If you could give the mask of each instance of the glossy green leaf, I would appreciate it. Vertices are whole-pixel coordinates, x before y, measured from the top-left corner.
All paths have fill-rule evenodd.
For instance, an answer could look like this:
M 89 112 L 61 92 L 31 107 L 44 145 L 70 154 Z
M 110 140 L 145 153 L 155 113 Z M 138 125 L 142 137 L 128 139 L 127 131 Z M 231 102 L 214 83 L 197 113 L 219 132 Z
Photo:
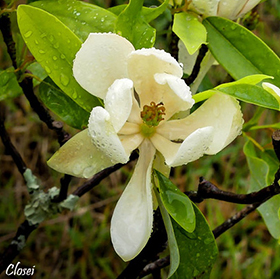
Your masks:
M 17 81 L 17 79 L 14 73 L 14 69 L 13 68 L 9 68 L 9 69 L 2 71 L 0 69 L 0 101 L 1 101 L 8 98 L 13 98 L 19 96 L 21 93 L 22 95 L 22 90 Z
M 257 105 L 262 107 L 276 110 L 280 110 L 280 97 L 275 96 L 261 87 L 256 85 L 246 84 L 241 84 L 237 83 L 227 87 L 217 87 L 197 94 L 193 96 L 194 100 L 198 102 L 205 100 L 212 96 L 213 94 L 220 93 L 226 94 L 245 102 Z
M 273 178 L 271 175 L 270 168 L 273 168 L 273 171 L 275 171 L 274 161 L 266 158 L 267 160 L 257 157 L 253 142 L 247 141 L 244 147 L 243 151 L 246 156 L 250 171 L 251 176 L 250 179 L 250 192 L 258 191 L 265 187 L 269 185 Z M 274 238 L 279 239 L 280 237 L 280 220 L 278 215 L 278 211 L 280 207 L 280 195 L 277 195 L 267 201 L 258 208 L 258 212 L 259 211 L 270 233 Z M 268 157 L 267 153 L 263 158 Z M 278 169 L 278 163 L 277 166 Z
M 25 5 L 20 5 L 17 11 L 19 28 L 28 47 L 36 59 L 42 66 L 55 83 L 71 98 L 80 106 L 89 112 L 94 107 L 101 104 L 100 103 L 99 99 L 90 94 L 81 87 L 76 81 L 73 76 L 72 70 L 73 62 L 75 55 L 81 46 L 81 42 L 73 32 L 54 16 L 38 8 Z
M 206 42 L 207 33 L 205 28 L 201 22 L 199 21 L 197 16 L 196 16 L 192 13 L 180 12 L 182 13 L 176 13 L 174 16 L 174 23 L 172 27 L 173 32 L 182 40 L 190 55 L 194 54 L 199 48 L 200 48 L 201 44 L 205 44 Z
M 155 19 L 165 11 L 168 6 L 169 2 L 169 0 L 165 0 L 160 6 L 156 7 L 144 7 L 143 5 L 141 12 L 145 19 L 145 21 L 149 23 L 150 22 Z M 108 9 L 108 10 L 116 15 L 119 15 L 127 6 L 126 4 L 122 4 L 122 5 L 115 6 Z
M 76 104 L 73 100 L 63 93 L 64 92 L 54 84 L 50 78 L 46 78 L 41 84 L 39 88 L 39 96 L 43 103 L 52 111 L 57 115 L 66 123 L 70 126 L 78 129 L 82 129 L 86 127 L 88 122 L 89 117 L 89 113 Z
M 239 79 L 248 75 L 257 74 L 263 74 L 275 77 L 272 83 L 279 87 L 280 85 L 280 59 L 265 43 L 250 31 L 238 24 L 225 18 L 215 17 L 208 17 L 202 21 L 207 30 L 208 36 L 209 48 L 216 59 L 227 71 L 234 79 Z
M 168 237 L 168 243 L 170 254 L 170 266 L 169 270 L 168 277 L 169 278 L 174 274 L 178 267 L 180 262 L 180 257 L 179 250 L 175 236 L 170 216 L 169 215 L 163 204 L 159 194 L 156 189 L 155 191 L 155 195 L 156 195 L 159 206 L 164 223 L 165 227 Z
M 176 222 L 188 232 L 193 232 L 196 225 L 195 220 L 195 215 L 192 203 L 189 198 L 178 189 L 169 179 L 159 172 L 155 170 L 159 183 L 160 196 L 163 203 L 165 207 L 168 212 Z
M 150 22 L 155 19 L 165 11 L 168 6 L 169 2 L 169 0 L 165 0 L 160 6 L 156 7 L 143 7 L 142 10 L 143 16 L 144 16 L 146 21 L 149 22 Z
M 222 88 L 229 87 L 239 84 L 245 84 L 256 85 L 266 79 L 273 79 L 273 77 L 261 74 L 257 74 L 253 75 L 250 75 L 235 81 L 227 83 L 224 83 L 216 87 L 216 89 Z
M 230 95 L 236 98 L 245 102 L 261 106 L 262 107 L 278 110 L 279 110 L 280 97 L 276 98 L 271 94 L 263 88 L 256 85 L 246 84 L 238 84 L 228 87 L 222 87 L 217 89 L 217 91 Z
M 127 39 L 134 45 L 135 49 L 148 48 L 152 47 L 154 45 L 156 33 L 156 30 L 153 28 L 146 22 L 144 17 L 141 12 L 143 4 L 143 0 L 130 0 L 129 4 L 126 7 L 119 15 L 117 20 L 115 32 L 119 34 Z
M 180 264 L 177 270 L 171 279 L 192 279 L 196 278 L 203 279 L 209 278 L 213 265 L 215 262 L 218 253 L 218 249 L 214 237 L 210 228 L 204 216 L 194 204 L 194 207 L 196 219 L 196 230 L 192 233 L 188 233 L 174 221 L 172 222 L 177 242 L 179 248 L 180 258 Z
M 46 1 L 42 1 L 34 2 L 32 5 L 48 12 L 55 16 L 62 22 L 83 41 L 87 38 L 89 33 L 100 32 L 113 32 L 114 30 L 115 24 L 117 17 L 114 13 L 95 5 L 90 4 L 82 1 L 70 0 L 50 0 Z

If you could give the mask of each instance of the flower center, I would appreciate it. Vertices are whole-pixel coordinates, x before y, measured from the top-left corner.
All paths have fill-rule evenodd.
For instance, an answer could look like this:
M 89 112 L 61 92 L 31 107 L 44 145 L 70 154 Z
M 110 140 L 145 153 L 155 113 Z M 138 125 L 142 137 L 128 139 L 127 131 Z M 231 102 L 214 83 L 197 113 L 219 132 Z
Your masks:
M 165 107 L 164 107 L 162 102 L 155 104 L 155 102 L 151 102 L 150 105 L 151 106 L 146 105 L 144 106 L 142 111 L 141 112 L 141 117 L 146 125 L 154 127 L 154 126 L 158 126 L 160 121 L 164 120 L 163 115 L 165 115 L 164 110 L 165 112 Z
M 158 126 L 160 122 L 164 119 L 163 117 L 165 109 L 165 108 L 162 103 L 156 104 L 152 102 L 151 101 L 150 106 L 146 105 L 144 106 L 142 111 L 141 112 L 141 118 L 143 119 L 143 123 L 140 127 L 141 132 L 144 136 L 149 138 L 150 137 L 154 134 L 156 130 L 156 126 Z

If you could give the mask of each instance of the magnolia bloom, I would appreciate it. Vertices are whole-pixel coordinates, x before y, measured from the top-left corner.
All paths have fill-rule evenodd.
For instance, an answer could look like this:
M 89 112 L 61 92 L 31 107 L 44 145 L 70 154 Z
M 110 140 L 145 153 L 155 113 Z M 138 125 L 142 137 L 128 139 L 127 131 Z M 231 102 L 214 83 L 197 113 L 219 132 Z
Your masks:
M 225 95 L 215 95 L 210 98 L 192 114 L 184 113 L 188 117 L 180 118 L 180 112 L 187 112 L 194 104 L 189 88 L 182 79 L 182 69 L 177 61 L 164 51 L 152 48 L 136 50 L 129 41 L 115 34 L 90 34 L 76 56 L 73 69 L 74 75 L 81 86 L 94 95 L 104 99 L 104 107 L 96 107 L 92 109 L 87 129 L 79 133 L 67 142 L 49 161 L 49 165 L 58 171 L 81 177 L 89 177 L 101 170 L 117 163 L 127 163 L 131 153 L 134 149 L 139 149 L 139 158 L 132 176 L 116 206 L 111 223 L 111 234 L 112 242 L 117 253 L 126 261 L 135 257 L 145 246 L 151 234 L 153 219 L 153 204 L 151 174 L 154 158 L 157 152 L 164 156 L 165 162 L 169 167 L 182 165 L 195 160 L 205 154 L 215 154 L 227 145 L 240 133 L 243 121 L 239 105 L 235 99 Z
M 233 20 L 241 17 L 244 15 L 256 6 L 261 0 L 205 0 L 192 0 L 190 5 L 189 8 L 205 16 L 218 16 L 227 18 Z

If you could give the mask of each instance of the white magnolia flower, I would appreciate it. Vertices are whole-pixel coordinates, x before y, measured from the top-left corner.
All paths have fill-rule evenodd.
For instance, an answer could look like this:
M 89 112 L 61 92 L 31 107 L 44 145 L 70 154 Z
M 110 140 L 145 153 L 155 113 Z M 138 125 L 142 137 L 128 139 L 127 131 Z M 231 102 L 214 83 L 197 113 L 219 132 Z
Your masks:
M 182 69 L 177 61 L 164 51 L 152 48 L 136 50 L 129 41 L 115 34 L 90 34 L 78 53 L 74 62 L 73 72 L 76 79 L 82 87 L 92 94 L 104 99 L 105 107 L 94 107 L 91 113 L 87 129 L 79 133 L 67 142 L 49 161 L 49 165 L 58 171 L 81 177 L 89 177 L 101 170 L 117 163 L 127 163 L 131 153 L 134 149 L 139 149 L 139 158 L 131 179 L 117 204 L 113 214 L 111 225 L 111 237 L 116 252 L 126 261 L 135 257 L 145 246 L 151 234 L 153 218 L 153 210 L 151 172 L 155 153 L 159 152 L 164 156 L 165 162 L 169 167 L 182 165 L 195 160 L 205 154 L 215 154 L 231 142 L 240 132 L 243 123 L 241 111 L 237 101 L 229 96 L 221 95 L 214 95 L 192 114 L 183 119 L 173 119 L 176 113 L 189 110 L 194 103 L 189 88 L 182 79 Z
M 242 17 L 244 15 L 256 6 L 261 0 L 192 0 L 190 5 L 189 8 L 205 16 L 218 16 L 223 17 L 234 20 L 235 19 Z

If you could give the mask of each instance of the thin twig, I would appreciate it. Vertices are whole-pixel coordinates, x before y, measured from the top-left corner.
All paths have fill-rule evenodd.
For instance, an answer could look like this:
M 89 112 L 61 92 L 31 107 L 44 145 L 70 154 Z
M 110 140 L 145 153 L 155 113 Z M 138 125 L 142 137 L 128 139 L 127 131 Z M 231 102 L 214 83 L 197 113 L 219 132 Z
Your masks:
M 200 178 L 200 180 L 197 192 L 188 192 L 186 193 L 192 201 L 197 203 L 201 202 L 205 199 L 213 199 L 225 201 L 233 203 L 244 204 L 250 204 L 259 202 L 263 202 L 269 198 L 280 193 L 280 189 L 275 183 L 269 186 L 265 187 L 259 191 L 246 194 L 237 194 L 227 191 L 221 190 L 216 186 L 210 182 Z
M 239 222 L 252 212 L 256 210 L 263 202 L 259 202 L 254 204 L 249 205 L 237 213 L 217 227 L 212 231 L 215 238 L 217 238 L 222 234 Z
M 4 146 L 6 151 L 13 159 L 20 173 L 23 175 L 23 174 L 27 168 L 27 167 L 19 152 L 17 150 L 13 144 L 7 131 L 5 127 L 5 108 L 3 104 L 1 102 L 0 107 L 0 135 Z
M 51 116 L 48 111 L 39 100 L 35 94 L 33 88 L 33 82 L 31 77 L 26 76 L 23 80 L 19 82 L 24 94 L 28 100 L 32 109 L 36 112 L 39 117 L 48 127 L 50 129 L 55 131 L 57 135 L 60 145 L 63 145 L 70 137 L 68 133 L 64 131 L 62 123 L 54 120 Z M 4 14 L 0 16 L 0 29 L 2 33 L 4 41 L 7 46 L 7 50 L 10 57 L 13 65 L 16 70 L 18 67 L 16 59 L 16 52 L 15 43 L 12 36 L 11 27 L 10 14 Z M 17 71 L 17 77 L 19 81 L 22 74 L 22 71 Z
M 63 128 L 63 124 L 59 121 L 55 121 L 51 116 L 48 111 L 39 100 L 35 94 L 33 88 L 33 82 L 31 77 L 25 77 L 22 82 L 19 83 L 22 89 L 32 108 L 37 114 L 42 121 L 48 126 L 48 128 L 55 131 L 57 135 L 59 144 L 62 145 L 70 138 L 70 135 L 66 132 L 65 132 Z
M 32 232 L 33 231 L 38 227 L 34 225 L 30 225 L 26 219 L 20 226 L 17 231 L 16 235 L 11 243 L 4 252 L 0 258 L 0 275 L 14 259 L 19 253 L 21 251 L 25 244 L 27 239 Z
M 202 61 L 206 54 L 208 50 L 208 48 L 207 46 L 203 44 L 200 49 L 199 52 L 197 59 L 192 72 L 190 76 L 189 77 L 185 79 L 186 84 L 190 85 L 190 84 L 194 82 L 194 81 L 197 77 L 200 70 L 200 66 Z

